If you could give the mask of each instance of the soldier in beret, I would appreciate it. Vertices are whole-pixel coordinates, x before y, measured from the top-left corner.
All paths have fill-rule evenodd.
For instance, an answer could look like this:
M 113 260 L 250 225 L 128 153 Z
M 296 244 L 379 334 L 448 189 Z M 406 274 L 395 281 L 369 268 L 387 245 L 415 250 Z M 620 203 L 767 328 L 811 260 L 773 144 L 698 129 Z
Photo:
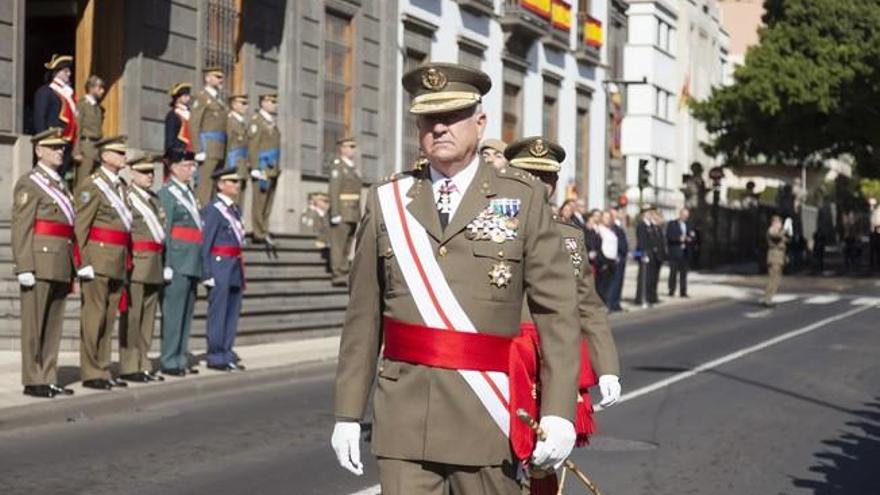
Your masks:
M 72 197 L 58 171 L 62 164 L 65 150 L 70 143 L 62 137 L 60 128 L 51 128 L 36 135 L 31 139 L 37 159 L 37 165 L 17 181 L 14 188 L 11 236 L 14 268 L 20 287 L 22 375 L 24 394 L 36 397 L 51 398 L 57 395 L 72 395 L 73 391 L 58 384 L 57 365 L 66 301 L 74 276 L 74 231 L 75 213 Z
M 430 63 L 404 74 L 403 85 L 412 97 L 410 111 L 418 116 L 419 141 L 427 162 L 421 169 L 405 171 L 370 188 L 359 230 L 359 239 L 350 278 L 350 298 L 341 341 L 336 386 L 336 423 L 331 442 L 342 467 L 361 475 L 360 427 L 374 379 L 379 381 L 374 395 L 373 452 L 377 457 L 382 491 L 384 495 L 459 494 L 518 494 L 517 465 L 523 459 L 540 468 L 559 467 L 575 444 L 574 419 L 579 358 L 574 276 L 568 256 L 560 248 L 562 239 L 552 220 L 544 186 L 524 171 L 494 168 L 481 160 L 477 150 L 487 121 L 479 103 L 492 86 L 486 73 L 457 64 Z M 512 416 L 521 400 L 532 401 L 532 389 L 524 390 L 509 378 L 511 344 L 517 338 L 524 298 L 532 312 L 541 340 L 540 424 L 547 439 L 535 442 L 530 430 Z M 443 349 L 462 349 L 453 356 Z
M 356 148 L 355 138 L 347 137 L 337 141 L 337 157 L 333 160 L 329 185 L 330 208 L 329 213 L 330 230 L 329 234 L 330 250 L 330 264 L 333 285 L 340 286 L 348 285 L 349 261 L 357 223 L 360 219 L 360 198 L 363 181 L 353 161 Z

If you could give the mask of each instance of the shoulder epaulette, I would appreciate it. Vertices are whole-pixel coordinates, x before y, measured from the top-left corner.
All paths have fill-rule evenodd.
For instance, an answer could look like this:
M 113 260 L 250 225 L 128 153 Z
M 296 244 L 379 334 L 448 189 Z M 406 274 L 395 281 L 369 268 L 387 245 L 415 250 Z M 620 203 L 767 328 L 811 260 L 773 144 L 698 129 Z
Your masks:
M 528 172 L 521 169 L 510 167 L 503 167 L 496 170 L 496 176 L 503 179 L 509 179 L 518 181 L 526 184 L 532 187 L 538 180 L 535 176 Z

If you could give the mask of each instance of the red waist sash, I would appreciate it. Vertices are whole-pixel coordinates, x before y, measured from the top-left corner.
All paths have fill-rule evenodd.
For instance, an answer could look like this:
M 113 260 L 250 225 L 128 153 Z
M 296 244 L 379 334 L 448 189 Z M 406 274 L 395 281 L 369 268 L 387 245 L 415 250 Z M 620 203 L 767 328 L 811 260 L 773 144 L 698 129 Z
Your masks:
M 163 252 L 164 248 L 163 244 L 152 241 L 132 241 L 132 250 L 135 252 L 154 252 L 159 253 Z
M 235 246 L 213 246 L 210 253 L 219 256 L 240 258 L 242 254 L 242 248 Z
M 93 226 L 89 231 L 88 240 L 96 242 L 102 242 L 119 246 L 128 247 L 131 239 L 130 232 Z
M 191 243 L 203 243 L 203 238 L 202 233 L 198 228 L 194 227 L 174 226 L 171 231 L 171 238 L 179 241 Z
M 75 239 L 74 226 L 63 223 L 44 220 L 36 220 L 34 224 L 34 234 L 71 239 Z

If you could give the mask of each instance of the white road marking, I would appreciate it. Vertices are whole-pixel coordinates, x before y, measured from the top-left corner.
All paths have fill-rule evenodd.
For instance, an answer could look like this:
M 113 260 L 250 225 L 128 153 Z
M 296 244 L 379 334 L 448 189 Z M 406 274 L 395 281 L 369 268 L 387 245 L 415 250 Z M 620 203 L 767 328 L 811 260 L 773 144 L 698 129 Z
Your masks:
M 876 297 L 860 297 L 855 299 L 850 303 L 854 306 L 869 306 L 880 305 L 880 298 Z
M 796 300 L 799 296 L 796 294 L 776 294 L 773 298 L 773 303 L 779 304 L 789 302 Z
M 758 311 L 745 313 L 744 316 L 751 319 L 766 317 L 772 313 L 772 309 L 764 309 Z
M 353 493 L 349 495 L 381 495 L 381 488 L 378 484 Z
M 822 295 L 818 295 L 807 298 L 803 303 L 810 304 L 828 304 L 836 302 L 840 300 L 842 296 L 835 294 L 826 294 Z

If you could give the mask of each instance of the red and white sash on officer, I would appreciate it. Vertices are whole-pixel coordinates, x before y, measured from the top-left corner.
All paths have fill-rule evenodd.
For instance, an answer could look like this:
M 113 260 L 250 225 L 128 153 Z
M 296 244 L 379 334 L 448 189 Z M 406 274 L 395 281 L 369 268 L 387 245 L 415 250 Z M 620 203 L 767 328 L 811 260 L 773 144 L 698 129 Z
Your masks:
M 245 236 L 244 228 L 240 220 L 235 217 L 229 209 L 229 207 L 221 200 L 214 202 L 214 206 L 229 223 L 237 240 L 239 245 L 243 245 Z
M 377 190 L 379 203 L 391 245 L 405 280 L 426 326 L 451 331 L 477 333 L 476 328 L 458 301 L 436 259 L 433 254 L 434 250 L 425 229 L 406 209 L 407 198 L 404 192 L 412 186 L 414 179 L 409 176 L 381 185 Z M 508 377 L 505 373 L 493 371 L 458 370 L 505 436 L 510 437 L 510 389 Z
M 172 183 L 168 190 L 177 200 L 190 214 L 200 231 L 201 231 L 203 227 L 199 211 L 196 205 L 194 196 L 191 191 L 187 188 L 186 191 L 190 199 L 185 198 L 181 189 L 186 186 L 179 185 L 176 180 L 172 179 Z
M 70 140 L 71 144 L 75 144 L 78 137 L 78 125 L 77 121 L 78 113 L 73 87 L 56 78 L 51 82 L 49 86 L 62 100 L 62 106 L 59 117 L 66 125 L 63 134 L 64 137 Z
M 143 218 L 155 242 L 162 244 L 165 238 L 165 233 L 163 227 L 156 214 L 148 204 L 149 199 L 144 197 L 145 193 L 140 191 L 137 186 L 132 186 L 132 190 L 129 193 L 129 199 L 133 207 Z
M 96 185 L 108 200 L 123 222 L 127 231 L 130 231 L 133 219 L 132 214 L 122 198 L 117 193 L 103 178 L 99 177 L 94 179 L 95 186 Z
M 30 179 L 42 190 L 54 200 L 64 214 L 69 224 L 74 226 L 75 218 L 75 210 L 71 201 L 66 192 L 53 185 L 51 181 L 35 170 L 30 175 Z

